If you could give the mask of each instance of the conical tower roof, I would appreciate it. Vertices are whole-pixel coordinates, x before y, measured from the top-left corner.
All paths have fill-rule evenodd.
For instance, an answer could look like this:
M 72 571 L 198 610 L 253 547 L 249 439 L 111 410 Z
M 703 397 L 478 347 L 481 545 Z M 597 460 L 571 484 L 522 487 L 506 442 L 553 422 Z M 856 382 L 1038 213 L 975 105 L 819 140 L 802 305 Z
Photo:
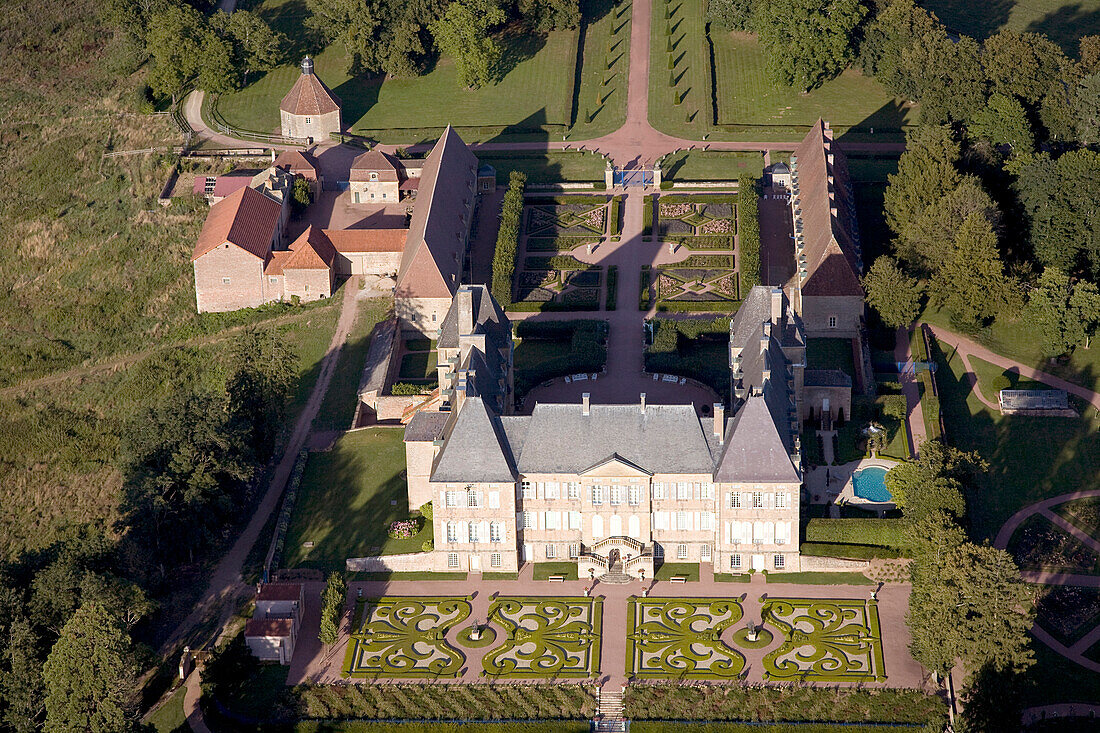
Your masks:
M 302 72 L 295 84 L 281 102 L 280 109 L 285 112 L 296 115 L 322 115 L 340 110 L 341 103 L 339 98 L 318 78 L 313 69 L 313 60 L 307 55 L 301 65 Z

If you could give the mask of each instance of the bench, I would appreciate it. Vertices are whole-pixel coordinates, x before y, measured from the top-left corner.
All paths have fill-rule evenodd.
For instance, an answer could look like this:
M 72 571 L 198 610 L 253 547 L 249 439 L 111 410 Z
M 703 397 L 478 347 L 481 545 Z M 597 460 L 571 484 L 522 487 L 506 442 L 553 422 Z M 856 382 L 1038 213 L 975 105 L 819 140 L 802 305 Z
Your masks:
M 675 583 L 687 583 L 687 576 L 678 575 L 670 577 L 670 582 Z
M 565 582 L 565 575 L 552 575 L 548 577 L 548 582 Z

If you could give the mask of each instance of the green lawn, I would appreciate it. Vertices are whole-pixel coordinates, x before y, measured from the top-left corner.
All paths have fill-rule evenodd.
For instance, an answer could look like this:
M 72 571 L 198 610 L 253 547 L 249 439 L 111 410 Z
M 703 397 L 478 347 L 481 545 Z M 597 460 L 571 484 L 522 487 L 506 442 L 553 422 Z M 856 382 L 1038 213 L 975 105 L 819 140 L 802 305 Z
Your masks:
M 934 344 L 931 356 L 938 364 L 937 381 L 947 440 L 961 449 L 978 451 L 990 466 L 978 492 L 968 498 L 972 534 L 977 541 L 993 538 L 1003 523 L 1020 508 L 1042 499 L 1078 490 L 1100 488 L 1100 420 L 1090 414 L 1077 418 L 1002 416 L 998 411 L 985 407 L 969 389 L 960 358 Z
M 758 177 L 763 173 L 763 155 L 756 152 L 709 151 L 693 150 L 674 153 L 664 158 L 662 162 L 662 179 L 676 181 L 735 181 L 743 174 L 750 173 Z
M 185 690 L 182 686 L 177 689 L 163 705 L 145 718 L 143 722 L 152 726 L 157 733 L 185 733 L 190 730 L 184 711 L 184 702 Z
M 374 733 L 384 731 L 398 733 L 455 733 L 459 731 L 466 733 L 587 733 L 591 727 L 588 721 L 526 722 L 486 723 L 403 722 L 351 721 L 325 721 L 298 722 L 293 729 L 297 733 Z M 804 733 L 818 733 L 812 730 Z
M 547 580 L 552 576 L 563 576 L 567 580 L 578 580 L 578 571 L 576 562 L 566 561 L 559 562 L 536 562 L 533 566 L 533 579 L 542 581 Z
M 1078 41 L 1082 36 L 1100 33 L 1100 0 L 1003 0 L 987 3 L 970 0 L 923 0 L 920 4 L 936 15 L 949 29 L 981 39 L 988 37 L 1003 29 L 1044 33 L 1071 55 L 1077 57 Z
M 342 569 L 347 558 L 369 555 L 376 546 L 384 554 L 419 552 L 424 541 L 432 537 L 432 525 L 428 521 L 416 537 L 404 540 L 388 539 L 387 532 L 390 522 L 408 517 L 406 483 L 401 473 L 406 469 L 402 429 L 372 428 L 344 435 L 329 452 L 313 453 L 308 460 L 286 542 L 285 567 L 309 567 L 327 570 Z M 315 543 L 312 548 L 303 547 L 306 542 Z
M 768 584 L 778 584 L 782 583 L 816 585 L 875 585 L 876 582 L 857 572 L 777 572 L 768 574 L 767 579 Z
M 434 352 L 415 352 L 407 354 L 402 358 L 399 375 L 402 380 L 410 380 L 429 379 L 437 375 L 437 363 L 438 353 Z
M 1053 388 L 1043 383 L 1023 378 L 1016 371 L 1004 369 L 977 357 L 971 356 L 969 361 L 978 379 L 978 386 L 983 395 L 988 399 L 995 402 L 999 399 L 999 389 L 1045 390 Z
M 687 582 L 698 582 L 700 578 L 700 567 L 698 563 L 686 563 L 664 562 L 654 571 L 654 580 L 667 581 L 674 577 L 681 576 L 686 577 Z
M 851 341 L 847 339 L 835 338 L 813 338 L 807 340 L 807 369 L 815 370 L 830 369 L 840 370 L 854 378 L 855 374 Z
M 711 100 L 711 86 L 703 17 L 703 0 L 653 0 L 651 29 L 649 89 L 649 120 L 654 127 L 662 131 L 691 139 L 700 139 L 708 131 Z M 669 20 L 665 19 L 666 10 L 675 10 Z M 670 58 L 674 62 L 670 69 Z
M 885 183 L 888 179 L 888 175 L 895 174 L 898 168 L 898 157 L 858 157 L 849 155 L 847 159 L 850 177 L 853 182 L 870 183 Z
M 346 54 L 337 42 L 315 56 L 315 71 L 342 100 L 344 126 L 350 133 L 370 135 L 384 142 L 408 143 L 435 138 L 445 124 L 454 124 L 469 142 L 525 134 L 548 138 L 552 133 L 541 126 L 552 125 L 559 135 L 575 123 L 571 135 L 578 140 L 601 135 L 618 128 L 625 117 L 625 86 L 629 41 L 629 3 L 616 12 L 609 0 L 590 4 L 583 33 L 584 49 L 578 69 L 580 29 L 555 31 L 542 38 L 517 25 L 508 27 L 496 35 L 504 50 L 497 83 L 475 90 L 460 88 L 452 60 L 443 57 L 422 77 L 382 79 L 348 75 Z M 220 97 L 219 112 L 231 126 L 268 133 L 278 127 L 278 104 L 300 74 L 296 63 L 308 42 L 301 41 L 290 54 L 294 62 L 262 75 L 243 90 Z M 307 13 L 299 0 L 265 0 L 256 11 L 293 39 L 302 39 L 301 21 Z
M 324 400 L 313 425 L 315 430 L 341 430 L 349 427 L 354 416 L 357 400 L 358 387 L 375 325 L 386 317 L 392 309 L 392 300 L 388 299 L 366 299 L 359 302 L 356 321 L 341 352 Z
M 594 152 L 566 151 L 551 151 L 546 153 L 523 152 L 511 154 L 497 152 L 479 155 L 479 162 L 491 165 L 496 169 L 498 185 L 507 185 L 510 170 L 516 170 L 525 173 L 529 183 L 586 182 L 602 182 L 604 178 L 605 161 L 602 156 Z

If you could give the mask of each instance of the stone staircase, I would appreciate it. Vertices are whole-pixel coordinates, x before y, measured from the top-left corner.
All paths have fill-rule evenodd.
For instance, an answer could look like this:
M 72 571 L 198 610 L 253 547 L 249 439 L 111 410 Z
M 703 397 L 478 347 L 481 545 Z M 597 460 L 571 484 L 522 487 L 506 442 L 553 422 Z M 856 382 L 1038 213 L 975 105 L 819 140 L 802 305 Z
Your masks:
M 628 730 L 627 722 L 623 716 L 623 691 L 609 688 L 599 688 L 597 700 L 598 706 L 593 728 L 596 731 L 620 731 L 624 732 Z
M 611 565 L 609 571 L 598 578 L 601 583 L 614 584 L 627 584 L 635 580 L 623 571 L 623 566 L 621 562 L 616 562 Z

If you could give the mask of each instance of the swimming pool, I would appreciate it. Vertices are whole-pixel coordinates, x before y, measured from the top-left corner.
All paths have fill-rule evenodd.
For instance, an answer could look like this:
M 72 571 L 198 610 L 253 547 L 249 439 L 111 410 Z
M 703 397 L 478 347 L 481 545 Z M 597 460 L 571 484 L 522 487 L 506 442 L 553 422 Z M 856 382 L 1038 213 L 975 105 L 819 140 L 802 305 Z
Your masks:
M 871 466 L 855 471 L 852 478 L 855 496 L 873 502 L 888 502 L 892 500 L 892 495 L 885 485 L 885 476 L 888 469 L 878 466 Z

